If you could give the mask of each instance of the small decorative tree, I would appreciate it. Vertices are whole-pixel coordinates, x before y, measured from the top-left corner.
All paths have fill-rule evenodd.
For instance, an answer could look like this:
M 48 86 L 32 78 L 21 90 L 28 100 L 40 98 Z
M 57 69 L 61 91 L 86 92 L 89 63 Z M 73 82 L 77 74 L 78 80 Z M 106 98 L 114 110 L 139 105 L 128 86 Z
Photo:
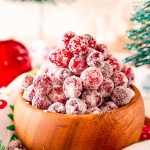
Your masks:
M 143 65 L 150 64 L 150 0 L 144 2 L 144 4 L 139 7 L 136 11 L 132 18 L 130 19 L 132 23 L 133 27 L 132 29 L 127 32 L 127 36 L 129 40 L 129 43 L 126 44 L 126 48 L 132 51 L 130 52 L 133 52 L 133 55 L 129 57 L 125 58 L 124 62 L 132 62 L 134 66 L 138 67 Z

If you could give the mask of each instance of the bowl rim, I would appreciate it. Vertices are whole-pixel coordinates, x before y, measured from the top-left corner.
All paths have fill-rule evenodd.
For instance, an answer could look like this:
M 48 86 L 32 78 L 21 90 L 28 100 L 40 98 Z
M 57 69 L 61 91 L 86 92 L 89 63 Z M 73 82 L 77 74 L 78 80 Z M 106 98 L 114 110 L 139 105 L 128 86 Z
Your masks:
M 34 107 L 25 100 L 22 96 L 23 91 L 20 92 L 18 96 L 17 101 L 22 101 L 20 102 L 27 106 L 30 109 L 36 111 L 34 112 L 42 113 L 46 113 L 48 115 L 52 115 L 50 116 L 55 115 L 55 116 L 57 115 L 61 116 L 78 117 L 87 117 L 92 116 L 90 117 L 99 116 L 104 116 L 112 113 L 115 112 L 123 110 L 130 106 L 132 106 L 138 99 L 140 95 L 140 91 L 138 89 L 135 85 L 131 84 L 131 88 L 134 90 L 135 94 L 131 101 L 127 104 L 123 106 L 113 110 L 109 112 L 107 112 L 100 114 L 65 114 L 53 112 L 49 112 L 45 110 L 39 109 Z

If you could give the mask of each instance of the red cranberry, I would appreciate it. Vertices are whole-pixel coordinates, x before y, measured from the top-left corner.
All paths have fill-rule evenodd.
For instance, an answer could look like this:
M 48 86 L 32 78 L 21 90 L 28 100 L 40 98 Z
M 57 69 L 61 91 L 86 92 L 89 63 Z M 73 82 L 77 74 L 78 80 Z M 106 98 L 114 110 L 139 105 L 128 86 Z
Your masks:
M 109 102 L 105 102 L 100 108 L 100 113 L 110 112 L 111 111 L 118 108 L 118 107 L 114 102 L 110 101 Z
M 46 75 L 42 75 L 40 76 L 36 76 L 33 81 L 34 91 L 35 89 L 36 93 L 41 94 L 48 94 L 52 88 L 52 82 L 50 78 Z
M 126 86 L 127 88 L 128 80 L 125 74 L 121 72 L 117 72 L 113 75 L 112 79 L 114 83 L 115 87 L 118 86 Z
M 72 77 L 68 77 L 64 82 L 63 86 L 64 92 L 66 96 L 66 97 L 70 98 L 79 97 L 81 95 L 82 89 L 82 82 L 80 78 L 75 76 L 70 76 Z
M 112 80 L 108 78 L 104 78 L 102 83 L 99 88 L 99 90 L 103 97 L 105 97 L 110 96 L 114 89 L 114 84 Z
M 50 107 L 49 105 L 48 112 L 64 113 L 65 113 L 65 108 L 64 104 L 63 104 L 59 102 L 57 102 L 53 103 Z
M 95 48 L 96 50 L 102 53 L 105 59 L 107 58 L 108 54 L 108 50 L 106 45 L 102 44 L 97 44 Z
M 112 55 L 110 56 L 109 57 L 107 61 L 110 62 L 108 63 L 112 65 L 114 73 L 115 72 L 121 71 L 122 66 L 120 62 L 118 61 L 120 60 L 118 60 L 114 57 Z
M 95 48 L 96 44 L 96 41 L 91 35 L 87 34 L 85 34 L 80 37 L 83 37 L 86 42 L 87 40 L 87 47 L 94 48 Z
M 133 90 L 129 88 L 123 86 L 119 86 L 115 88 L 113 92 L 111 97 L 114 103 L 115 102 L 118 106 L 122 106 L 129 103 L 131 101 L 135 94 Z
M 49 109 L 47 108 L 51 105 L 51 101 L 49 101 L 47 97 L 43 95 L 36 95 L 35 97 L 34 95 L 32 102 L 32 106 L 36 107 L 34 108 L 43 109 Z
M 33 77 L 27 74 L 24 78 L 22 82 L 22 86 L 24 90 L 25 89 L 33 83 Z
M 73 55 L 69 50 L 63 49 L 56 49 L 52 51 L 49 56 L 50 61 L 54 63 L 58 66 L 63 67 L 68 67 L 68 65 L 70 60 L 73 56 Z
M 66 114 L 85 114 L 87 110 L 87 106 L 86 105 L 81 99 L 77 98 L 70 98 L 66 103 L 65 108 L 66 106 Z
M 103 77 L 107 77 L 110 78 L 113 74 L 113 69 L 112 64 L 111 66 L 108 62 L 104 61 L 104 65 L 101 70 Z
M 87 113 L 92 114 L 99 114 L 100 113 L 100 109 L 97 107 L 92 107 L 94 108 L 89 108 L 87 111 Z
M 26 101 L 31 102 L 32 102 L 32 100 L 35 95 L 35 91 L 32 83 L 31 85 L 26 88 L 23 93 L 23 97 Z
M 71 31 L 67 32 L 63 35 L 63 36 L 61 40 L 61 45 L 63 48 L 68 49 L 68 45 L 70 40 L 75 36 L 75 33 Z
M 79 55 L 83 55 L 87 53 L 87 41 L 85 41 L 83 37 L 79 36 L 74 36 L 76 37 L 73 37 L 70 41 L 68 46 L 70 51 L 74 54 Z
M 48 93 L 49 98 L 49 100 L 50 98 L 53 103 L 56 102 L 65 103 L 66 101 L 66 97 L 63 91 L 62 85 L 55 85 L 49 94 Z
M 123 65 L 123 67 L 121 71 L 122 72 L 126 75 L 129 81 L 133 81 L 135 77 L 134 76 L 134 75 L 133 71 L 131 67 L 126 65 Z
M 102 54 L 101 53 L 97 51 L 94 51 L 90 53 L 87 58 L 87 64 L 92 67 L 102 68 L 104 64 L 103 62 L 104 58 Z
M 82 99 L 86 104 L 88 108 L 96 107 L 97 105 L 97 107 L 101 105 L 103 100 L 102 101 L 102 97 L 100 93 L 96 90 L 85 90 L 82 95 Z
M 83 57 L 79 56 L 80 57 L 73 57 L 70 61 L 69 65 L 69 69 L 76 75 L 80 75 L 82 72 L 84 70 L 88 67 L 86 61 L 87 60 Z
M 84 86 L 85 89 L 98 89 L 98 88 L 102 82 L 103 81 L 103 77 L 99 69 L 98 69 L 94 67 L 90 67 L 86 69 L 82 72 L 80 77 Z
M 58 82 L 63 83 L 66 78 L 72 76 L 72 72 L 67 68 L 59 68 L 55 75 L 55 79 L 57 83 Z

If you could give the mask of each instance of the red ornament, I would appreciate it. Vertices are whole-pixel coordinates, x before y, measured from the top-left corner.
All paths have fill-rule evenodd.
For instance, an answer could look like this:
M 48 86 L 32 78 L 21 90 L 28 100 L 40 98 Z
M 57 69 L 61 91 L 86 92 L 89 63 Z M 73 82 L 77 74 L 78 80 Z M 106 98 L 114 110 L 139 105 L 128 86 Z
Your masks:
M 0 100 L 0 109 L 3 109 L 7 106 L 7 102 L 4 100 Z
M 16 41 L 12 40 L 8 40 L 4 41 L 0 41 L 0 87 L 5 86 L 6 86 L 14 79 L 19 75 L 32 69 L 31 64 L 31 60 L 30 60 L 28 52 L 25 46 L 22 44 Z

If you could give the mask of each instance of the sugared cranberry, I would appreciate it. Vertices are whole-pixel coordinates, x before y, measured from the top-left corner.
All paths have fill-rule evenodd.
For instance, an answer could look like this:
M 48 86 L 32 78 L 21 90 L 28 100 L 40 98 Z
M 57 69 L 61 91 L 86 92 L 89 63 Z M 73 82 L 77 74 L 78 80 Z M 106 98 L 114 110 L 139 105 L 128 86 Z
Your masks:
M 107 77 L 110 78 L 113 74 L 113 68 L 108 62 L 104 61 L 104 65 L 101 70 L 103 77 Z
M 88 45 L 87 41 L 82 37 L 80 36 L 77 36 L 73 37 L 70 41 L 68 46 L 70 51 L 74 54 L 79 55 L 83 55 L 87 53 L 87 43 Z
M 69 69 L 76 75 L 80 75 L 82 72 L 84 70 L 88 67 L 86 62 L 86 58 L 81 56 L 77 57 L 74 57 L 70 60 L 69 65 Z
M 67 31 L 69 32 L 66 32 L 63 36 L 61 40 L 61 45 L 63 48 L 68 49 L 68 46 L 69 42 L 71 39 L 72 38 L 75 36 L 75 33 L 71 31 Z
M 68 77 L 64 82 L 63 87 L 64 92 L 66 96 L 66 97 L 70 98 L 79 97 L 81 95 L 82 89 L 82 82 L 80 78 L 75 76 L 70 76 L 72 77 Z
M 126 65 L 123 65 L 123 67 L 121 71 L 122 72 L 126 75 L 129 81 L 133 81 L 135 77 L 134 78 L 134 73 L 131 67 Z
M 53 65 L 54 64 L 50 62 L 49 64 L 45 64 L 41 66 L 39 70 L 38 70 L 36 75 L 39 75 L 37 76 L 42 75 L 49 73 L 48 72 L 50 68 L 51 70 L 51 68 Z M 56 66 L 55 63 L 54 65 Z
M 113 92 L 111 97 L 114 102 L 119 106 L 122 106 L 129 103 L 131 101 L 135 94 L 133 90 L 129 88 L 123 86 L 119 86 L 115 88 Z
M 73 56 L 73 55 L 69 50 L 65 49 L 59 49 L 59 48 L 54 50 L 50 53 L 49 58 L 49 60 L 54 63 L 58 66 L 63 67 L 65 68 L 66 66 L 67 68 L 70 60 Z
M 94 108 L 89 108 L 87 111 L 87 113 L 92 114 L 99 114 L 100 113 L 100 109 L 97 107 L 92 107 Z
M 105 97 L 110 96 L 114 89 L 114 84 L 112 80 L 108 78 L 104 78 L 102 83 L 101 84 L 99 88 L 99 90 L 103 97 Z
M 36 107 L 34 108 L 43 109 L 48 109 L 48 108 L 51 104 L 51 102 L 46 96 L 42 95 L 35 95 L 33 98 L 32 102 L 32 106 Z
M 65 113 L 65 105 L 59 102 L 57 102 L 53 103 L 50 107 L 49 105 L 48 112 L 64 113 Z
M 85 34 L 80 37 L 83 37 L 86 42 L 87 40 L 87 47 L 94 48 L 95 48 L 96 44 L 96 41 L 91 35 L 87 34 Z
M 87 58 L 87 64 L 92 67 L 102 68 L 104 64 L 103 59 L 104 61 L 104 58 L 102 54 L 103 53 L 101 53 L 97 51 L 94 51 L 90 53 Z
M 106 45 L 102 44 L 97 44 L 95 48 L 96 50 L 102 53 L 105 59 L 107 58 L 108 54 L 108 50 Z
M 80 77 L 84 86 L 85 89 L 98 89 L 98 88 L 102 82 L 103 81 L 103 77 L 99 69 L 94 67 L 90 67 L 86 69 L 82 72 Z
M 112 79 L 114 83 L 115 87 L 118 86 L 126 86 L 127 88 L 128 80 L 125 74 L 121 72 L 117 72 L 113 75 Z
M 110 112 L 111 111 L 118 108 L 118 107 L 114 102 L 110 101 L 109 102 L 105 102 L 100 108 L 100 113 Z
M 118 60 L 114 57 L 111 55 L 110 55 L 107 61 L 110 63 L 108 64 L 111 64 L 113 68 L 113 71 L 116 72 L 121 71 L 122 67 L 122 64 L 118 61 L 120 60 Z
M 100 93 L 101 92 L 99 92 L 96 90 L 85 90 L 82 95 L 82 99 L 86 104 L 88 108 L 97 107 L 101 105 L 103 100 L 102 101 L 102 97 Z
M 55 79 L 57 83 L 58 82 L 63 83 L 66 78 L 72 76 L 72 72 L 67 68 L 59 68 L 55 75 Z
M 25 75 L 24 79 L 23 77 L 22 85 L 23 89 L 25 89 L 33 83 L 33 77 L 27 74 L 28 75 Z
M 66 114 L 85 114 L 87 110 L 87 106 L 86 105 L 81 99 L 77 98 L 70 98 L 66 103 L 65 108 L 66 106 Z
M 35 89 L 36 93 L 41 94 L 48 94 L 52 88 L 52 82 L 50 78 L 46 75 L 42 75 L 40 76 L 36 76 L 33 81 L 34 91 Z
M 55 85 L 51 91 L 48 95 L 49 99 L 54 103 L 55 102 L 65 103 L 66 101 L 66 97 L 63 91 L 62 85 Z
M 32 83 L 31 85 L 26 88 L 23 93 L 23 97 L 26 101 L 31 102 L 32 102 L 32 100 L 35 95 L 35 91 Z

